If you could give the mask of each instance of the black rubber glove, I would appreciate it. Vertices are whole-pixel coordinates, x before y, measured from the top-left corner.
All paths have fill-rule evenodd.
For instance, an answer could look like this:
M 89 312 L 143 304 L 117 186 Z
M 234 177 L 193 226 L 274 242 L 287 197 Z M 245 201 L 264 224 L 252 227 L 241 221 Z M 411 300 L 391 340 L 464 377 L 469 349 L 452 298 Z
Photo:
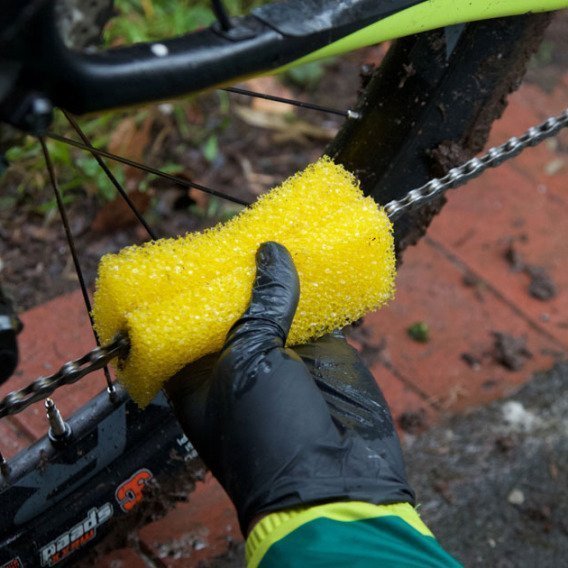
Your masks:
M 243 316 L 231 329 L 221 354 L 205 358 L 191 365 L 169 381 L 166 389 L 182 427 L 205 463 L 227 491 L 237 509 L 242 532 L 246 534 L 253 520 L 261 514 L 305 504 L 343 500 L 357 500 L 379 504 L 414 501 L 414 496 L 406 480 L 400 446 L 387 405 L 373 378 L 356 353 L 339 334 L 332 334 L 310 344 L 291 349 L 284 347 L 299 299 L 299 279 L 287 249 L 276 243 L 264 243 L 257 253 L 257 273 L 250 305 Z

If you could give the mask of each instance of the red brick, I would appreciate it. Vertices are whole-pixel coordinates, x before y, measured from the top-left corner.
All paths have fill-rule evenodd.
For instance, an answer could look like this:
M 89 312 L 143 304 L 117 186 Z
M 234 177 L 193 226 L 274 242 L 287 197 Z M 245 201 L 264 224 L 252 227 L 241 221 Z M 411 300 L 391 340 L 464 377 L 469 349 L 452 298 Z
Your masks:
M 511 168 L 503 167 L 496 171 L 489 172 L 466 188 L 449 196 L 444 213 L 436 218 L 431 227 L 430 235 L 445 246 L 496 288 L 510 302 L 530 318 L 534 324 L 544 329 L 564 345 L 568 345 L 568 255 L 566 224 L 568 206 L 549 193 L 541 193 L 536 186 Z M 552 278 L 557 288 L 557 296 L 547 301 L 541 301 L 530 296 L 528 290 L 530 279 L 526 273 L 513 270 L 504 256 L 513 238 L 515 248 L 526 263 L 544 268 Z
M 528 103 L 525 96 L 525 91 L 531 87 L 523 85 L 520 89 L 508 97 L 505 111 L 500 119 L 496 120 L 492 126 L 491 132 L 489 140 L 489 144 L 494 145 L 503 142 L 503 139 L 515 135 L 520 134 L 530 127 L 542 122 L 546 117 Z
M 522 102 L 525 107 L 530 109 L 542 120 L 552 115 L 557 114 L 566 108 L 568 100 L 568 73 L 563 76 L 559 76 L 554 86 L 549 90 L 542 89 L 539 85 L 532 83 L 524 83 L 518 91 L 513 94 L 510 98 L 514 98 Z
M 225 492 L 212 476 L 208 475 L 205 482 L 198 484 L 195 491 L 189 496 L 189 502 L 180 504 L 163 519 L 149 525 L 140 530 L 139 535 L 141 539 L 166 566 L 190 568 L 196 567 L 206 559 L 210 559 L 227 553 L 231 545 L 242 540 L 234 507 Z
M 385 355 L 397 374 L 427 395 L 440 411 L 457 411 L 501 397 L 516 389 L 518 385 L 527 380 L 535 370 L 549 367 L 554 359 L 548 352 L 559 349 L 557 344 L 536 331 L 520 316 L 489 289 L 481 285 L 477 289 L 463 285 L 463 271 L 424 241 L 418 246 L 408 250 L 398 276 L 397 297 L 388 307 L 365 318 L 365 324 L 377 342 L 386 341 Z M 486 354 L 492 350 L 492 331 L 500 331 L 527 338 L 527 345 L 534 355 L 521 371 L 507 371 Z M 418 343 L 408 336 L 407 327 L 418 321 L 426 322 L 430 329 L 430 342 Z M 462 353 L 470 353 L 482 359 L 481 369 L 476 372 L 462 360 Z
M 124 548 L 112 552 L 97 560 L 96 563 L 97 568 L 147 568 L 148 564 L 131 548 Z
M 404 437 L 408 434 L 416 434 L 434 425 L 440 418 L 440 414 L 430 401 L 419 395 L 416 390 L 395 376 L 382 365 L 376 364 L 371 369 L 382 390 L 391 411 L 397 429 L 400 436 Z M 421 423 L 409 429 L 408 422 L 414 419 Z
M 433 416 L 436 412 L 423 397 L 420 396 L 410 385 L 406 384 L 398 378 L 389 370 L 379 363 L 372 366 L 371 370 L 385 397 L 395 421 L 399 419 L 402 414 L 410 413 L 414 413 L 422 410 L 427 413 Z
M 387 402 L 396 424 L 403 414 L 414 413 L 423 413 L 431 425 L 437 418 L 437 412 L 427 400 L 425 396 L 416 389 L 414 385 L 407 383 L 393 373 L 380 359 L 371 365 L 370 369 Z M 374 319 L 369 320 L 365 319 L 362 327 L 369 332 L 365 342 L 367 347 L 373 347 L 380 352 L 384 348 L 379 344 L 372 345 L 372 341 L 379 337 L 381 333 L 374 333 L 372 327 L 376 323 Z M 363 350 L 361 343 L 352 337 L 348 338 L 349 343 L 359 351 Z

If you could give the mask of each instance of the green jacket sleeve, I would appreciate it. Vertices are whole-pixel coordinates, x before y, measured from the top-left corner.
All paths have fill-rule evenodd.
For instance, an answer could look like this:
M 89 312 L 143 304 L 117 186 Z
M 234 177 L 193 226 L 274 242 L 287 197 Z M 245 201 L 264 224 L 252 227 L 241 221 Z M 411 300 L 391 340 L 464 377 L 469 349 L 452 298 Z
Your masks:
M 462 566 L 442 548 L 410 504 L 376 505 L 360 502 L 338 502 L 271 513 L 257 523 L 248 538 L 246 546 L 248 568 L 281 568 L 322 566 L 327 568 L 386 567 L 404 568 L 408 567 L 425 568 L 457 567 Z

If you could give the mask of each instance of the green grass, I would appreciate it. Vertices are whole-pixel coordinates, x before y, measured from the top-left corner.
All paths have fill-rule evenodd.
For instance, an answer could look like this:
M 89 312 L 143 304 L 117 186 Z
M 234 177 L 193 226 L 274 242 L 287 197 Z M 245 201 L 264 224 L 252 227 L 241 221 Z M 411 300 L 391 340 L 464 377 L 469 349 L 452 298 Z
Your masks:
M 105 41 L 108 45 L 159 40 L 164 38 L 182 35 L 210 25 L 216 20 L 208 0 L 115 0 L 115 7 L 120 15 L 107 25 L 104 35 Z M 233 16 L 243 15 L 255 7 L 265 2 L 255 0 L 225 0 L 224 4 L 229 14 Z

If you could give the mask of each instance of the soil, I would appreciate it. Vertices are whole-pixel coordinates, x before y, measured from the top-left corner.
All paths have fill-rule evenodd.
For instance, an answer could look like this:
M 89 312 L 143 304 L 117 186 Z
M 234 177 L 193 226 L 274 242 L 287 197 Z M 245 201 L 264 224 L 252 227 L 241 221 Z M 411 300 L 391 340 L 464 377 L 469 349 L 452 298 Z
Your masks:
M 517 371 L 522 369 L 526 360 L 532 357 L 532 353 L 527 349 L 526 342 L 526 338 L 522 337 L 516 337 L 501 332 L 493 331 L 494 343 L 494 348 L 493 357 L 495 361 L 504 367 L 513 371 Z
M 410 480 L 417 493 L 422 516 L 446 549 L 467 566 L 524 567 L 538 566 L 543 568 L 563 565 L 568 555 L 568 524 L 566 520 L 568 505 L 568 364 L 561 363 L 547 373 L 537 375 L 513 397 L 490 405 L 467 416 L 459 416 L 419 437 L 406 437 L 405 452 Z
M 523 259 L 521 254 L 515 246 L 514 239 L 509 245 L 505 253 L 505 257 L 512 270 L 516 272 L 524 272 L 528 277 L 529 282 L 528 287 L 528 293 L 533 297 L 542 301 L 546 301 L 555 297 L 557 292 L 556 285 L 549 273 L 542 267 L 526 263 Z
M 111 520 L 111 530 L 95 548 L 91 550 L 76 564 L 82 568 L 92 568 L 98 565 L 101 558 L 108 552 L 126 547 L 133 548 L 146 562 L 150 566 L 155 566 L 157 559 L 153 558 L 153 554 L 140 540 L 137 529 L 163 517 L 179 502 L 188 500 L 187 496 L 193 492 L 197 481 L 203 481 L 206 471 L 202 461 L 198 459 L 188 463 L 184 472 L 177 476 L 164 479 L 159 483 L 154 480 L 149 481 L 144 488 L 144 499 L 136 509 L 126 517 Z M 195 544 L 191 538 L 187 542 L 177 543 L 179 547 L 191 547 Z M 176 551 L 163 550 L 165 556 L 172 556 Z M 157 565 L 163 565 L 158 560 Z

